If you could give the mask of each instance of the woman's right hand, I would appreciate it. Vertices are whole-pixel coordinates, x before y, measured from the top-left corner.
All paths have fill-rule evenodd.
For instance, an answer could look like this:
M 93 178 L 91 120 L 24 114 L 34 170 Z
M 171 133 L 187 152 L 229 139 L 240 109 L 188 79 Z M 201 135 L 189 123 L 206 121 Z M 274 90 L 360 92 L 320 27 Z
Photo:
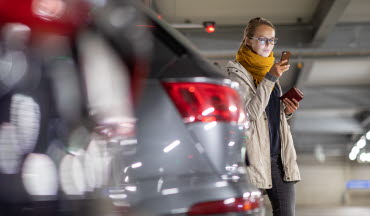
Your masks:
M 274 64 L 271 68 L 269 72 L 270 73 L 274 76 L 279 78 L 280 77 L 282 76 L 284 72 L 288 70 L 290 67 L 289 63 L 288 65 L 281 65 L 287 62 L 289 60 L 284 60 L 279 62 L 278 62 Z

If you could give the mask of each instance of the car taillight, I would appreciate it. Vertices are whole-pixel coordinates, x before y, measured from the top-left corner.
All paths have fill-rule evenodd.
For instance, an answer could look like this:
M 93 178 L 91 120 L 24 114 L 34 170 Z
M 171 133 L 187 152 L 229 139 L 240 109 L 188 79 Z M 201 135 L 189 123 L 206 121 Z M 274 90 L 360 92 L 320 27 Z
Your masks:
M 163 84 L 169 95 L 186 123 L 193 122 L 210 122 L 215 121 L 240 122 L 245 116 L 240 97 L 236 90 L 229 87 L 215 84 L 207 83 L 177 82 L 165 82 Z
M 198 215 L 217 214 L 241 212 L 247 212 L 255 210 L 258 210 L 262 205 L 263 200 L 259 195 L 258 197 L 252 198 L 245 198 L 241 197 L 237 198 L 231 198 L 224 200 L 206 202 L 198 203 L 194 205 L 189 209 L 187 214 L 190 215 Z
M 91 5 L 86 1 L 81 1 L 79 0 L 73 1 L 53 0 L 55 1 L 45 0 L 11 0 L 13 1 L 0 0 L 0 25 L 4 23 L 21 23 L 31 28 L 32 32 L 48 32 L 60 34 L 65 34 L 69 35 L 75 32 L 80 27 L 88 22 Z

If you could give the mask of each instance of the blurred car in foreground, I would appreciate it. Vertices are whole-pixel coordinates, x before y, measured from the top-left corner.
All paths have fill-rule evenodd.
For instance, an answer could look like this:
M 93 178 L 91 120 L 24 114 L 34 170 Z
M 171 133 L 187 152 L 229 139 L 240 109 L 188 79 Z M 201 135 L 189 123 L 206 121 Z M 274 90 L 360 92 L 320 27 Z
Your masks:
M 3 111 L 0 138 L 0 165 L 1 171 L 0 212 L 7 215 L 224 215 L 264 215 L 264 210 L 261 192 L 246 181 L 244 165 L 247 160 L 243 143 L 245 131 L 248 127 L 248 120 L 238 93 L 238 84 L 229 80 L 195 51 L 183 37 L 147 9 L 137 4 L 124 1 L 108 1 L 101 5 L 95 5 L 89 18 L 80 22 L 65 23 L 67 14 L 80 20 L 84 16 L 72 13 L 85 10 L 67 10 L 70 6 L 62 1 L 54 0 L 52 6 L 41 0 L 29 1 L 32 15 L 26 19 L 2 18 L 4 36 L 1 40 L 3 46 L 2 65 L 1 107 Z M 12 9 L 20 1 L 3 5 Z M 42 19 L 34 20 L 38 13 Z

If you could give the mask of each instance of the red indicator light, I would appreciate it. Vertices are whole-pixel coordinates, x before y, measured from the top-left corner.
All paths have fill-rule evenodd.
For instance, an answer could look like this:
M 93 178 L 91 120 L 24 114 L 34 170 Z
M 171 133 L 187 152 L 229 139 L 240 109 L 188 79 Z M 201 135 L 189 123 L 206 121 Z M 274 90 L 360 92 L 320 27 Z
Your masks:
M 213 33 L 215 30 L 216 29 L 212 26 L 208 26 L 206 29 L 206 32 L 211 33 Z
M 205 30 L 207 33 L 211 33 L 215 32 L 215 22 L 213 21 L 205 21 L 207 22 L 203 22 L 203 27 L 204 25 Z

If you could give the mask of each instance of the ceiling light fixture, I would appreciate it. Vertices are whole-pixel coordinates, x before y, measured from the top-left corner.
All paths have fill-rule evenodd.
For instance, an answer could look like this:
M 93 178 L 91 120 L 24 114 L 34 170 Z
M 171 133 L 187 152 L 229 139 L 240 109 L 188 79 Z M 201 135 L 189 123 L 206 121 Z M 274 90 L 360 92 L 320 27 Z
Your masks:
M 215 32 L 215 22 L 213 21 L 206 21 L 202 23 L 204 24 L 203 25 L 205 29 L 205 30 L 207 33 L 211 33 Z

